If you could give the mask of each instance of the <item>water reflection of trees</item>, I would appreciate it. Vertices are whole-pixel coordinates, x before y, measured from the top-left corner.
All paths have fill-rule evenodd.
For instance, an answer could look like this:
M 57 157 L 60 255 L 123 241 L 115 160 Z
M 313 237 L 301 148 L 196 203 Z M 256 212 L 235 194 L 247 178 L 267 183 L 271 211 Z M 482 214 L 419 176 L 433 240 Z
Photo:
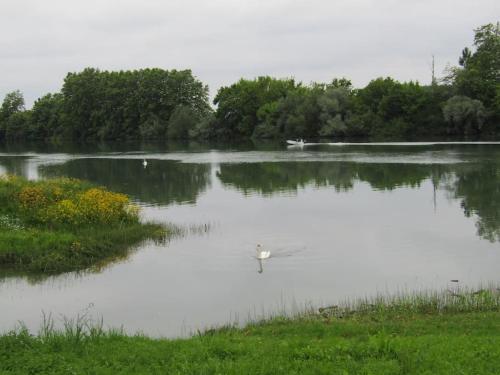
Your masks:
M 373 189 L 382 190 L 392 190 L 399 187 L 417 188 L 424 180 L 429 180 L 436 190 L 443 189 L 448 191 L 452 199 L 459 199 L 465 215 L 469 217 L 473 216 L 477 218 L 478 235 L 491 241 L 500 241 L 500 164 L 491 161 L 486 163 L 442 164 L 429 164 L 365 163 L 343 162 L 302 162 L 222 164 L 217 175 L 224 185 L 235 188 L 246 194 L 260 194 L 266 196 L 283 193 L 295 193 L 306 186 L 321 187 L 330 187 L 337 191 L 349 191 L 357 181 L 368 182 Z
M 210 165 L 204 164 L 187 164 L 165 160 L 155 160 L 149 161 L 147 168 L 144 168 L 140 159 L 83 158 L 71 160 L 61 165 L 49 165 L 40 167 L 40 175 L 44 177 L 67 176 L 87 180 L 99 185 L 105 186 L 111 190 L 126 193 L 134 198 L 146 203 L 165 205 L 173 203 L 195 203 L 200 193 L 206 190 L 210 183 Z
M 477 218 L 476 224 L 478 235 L 492 242 L 496 241 L 500 241 L 500 164 L 490 162 L 476 166 L 472 166 L 464 170 L 460 170 L 455 173 L 456 179 L 449 187 L 454 197 L 461 200 L 461 205 L 467 217 L 476 216 Z
M 0 156 L 0 174 L 3 173 L 21 176 L 26 177 L 28 176 L 28 166 L 27 162 L 29 158 L 22 156 Z
M 344 191 L 352 188 L 352 173 L 349 167 L 338 163 L 290 162 L 263 162 L 259 163 L 227 164 L 221 164 L 217 177 L 221 180 L 223 184 L 234 187 L 246 194 L 254 193 L 254 192 L 265 195 L 271 195 L 282 192 L 296 192 L 298 188 L 302 188 L 308 185 L 313 185 L 317 187 L 326 186 L 332 186 L 338 191 Z
M 368 182 L 374 189 L 383 190 L 391 190 L 400 186 L 416 187 L 424 180 L 429 177 L 438 166 L 410 164 L 374 164 L 347 162 L 265 162 L 264 163 L 222 164 L 217 175 L 224 184 L 242 191 L 246 194 L 255 193 L 267 195 L 283 192 L 295 192 L 299 189 L 309 185 L 317 187 L 331 187 L 338 191 L 346 191 L 352 189 L 356 180 Z
M 438 166 L 434 165 L 408 164 L 393 164 L 387 163 L 385 164 L 357 164 L 355 168 L 353 179 L 358 179 L 369 183 L 372 188 L 379 190 L 392 190 L 399 187 L 419 187 L 421 183 L 432 175 Z
M 427 164 L 331 162 L 272 162 L 229 164 L 222 164 L 217 175 L 223 184 L 237 189 L 246 194 L 261 194 L 267 196 L 282 193 L 295 193 L 300 189 L 310 185 L 317 188 L 328 187 L 338 192 L 351 190 L 357 181 L 366 182 L 375 190 L 391 190 L 401 187 L 417 188 L 425 180 L 431 181 L 436 190 L 443 189 L 448 190 L 450 198 L 460 200 L 465 216 L 475 218 L 478 235 L 491 241 L 500 241 L 500 165 L 495 155 L 488 153 L 478 158 L 479 162 L 456 164 Z M 147 203 L 166 205 L 174 203 L 195 203 L 198 196 L 210 186 L 210 164 L 185 164 L 173 161 L 150 160 L 148 167 L 143 168 L 141 159 L 82 158 L 69 161 L 63 164 L 41 166 L 39 170 L 42 177 L 67 176 L 88 180 L 113 190 L 126 193 L 137 199 Z M 8 173 L 27 176 L 28 172 L 29 158 L 16 156 L 0 156 L 0 170 Z

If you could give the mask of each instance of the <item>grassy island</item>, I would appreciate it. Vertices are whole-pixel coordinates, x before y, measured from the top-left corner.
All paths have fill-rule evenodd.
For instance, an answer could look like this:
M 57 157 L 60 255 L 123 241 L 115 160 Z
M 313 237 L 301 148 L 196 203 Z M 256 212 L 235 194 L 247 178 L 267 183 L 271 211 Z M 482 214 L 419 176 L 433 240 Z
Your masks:
M 161 225 L 139 222 L 139 208 L 130 202 L 126 195 L 111 192 L 78 180 L 65 178 L 36 181 L 29 181 L 23 178 L 12 176 L 1 176 L 0 181 L 0 268 L 22 272 L 37 272 L 54 273 L 87 268 L 107 259 L 123 255 L 129 247 L 147 238 L 160 239 L 167 235 L 165 230 Z
M 347 306 L 334 306 L 292 318 L 278 318 L 250 324 L 242 328 L 230 327 L 209 330 L 188 339 L 152 339 L 141 335 L 129 336 L 120 331 L 104 331 L 100 325 L 88 325 L 82 319 L 66 325 L 65 331 L 55 331 L 49 321 L 35 337 L 22 328 L 0 336 L 0 374 L 230 374 L 498 374 L 500 366 L 500 294 L 496 288 L 473 292 L 417 295 L 367 301 Z

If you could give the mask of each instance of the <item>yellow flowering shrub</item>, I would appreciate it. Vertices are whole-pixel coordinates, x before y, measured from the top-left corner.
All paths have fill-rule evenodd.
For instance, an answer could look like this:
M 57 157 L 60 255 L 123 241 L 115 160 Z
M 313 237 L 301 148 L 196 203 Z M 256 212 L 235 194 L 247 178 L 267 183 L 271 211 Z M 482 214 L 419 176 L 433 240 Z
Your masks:
M 79 209 L 87 221 L 95 223 L 109 223 L 134 220 L 137 220 L 138 211 L 130 209 L 131 205 L 127 196 L 123 194 L 109 192 L 105 190 L 96 188 L 92 188 L 82 193 L 77 197 Z
M 139 207 L 130 203 L 129 198 L 123 194 L 110 192 L 102 188 L 89 187 L 86 183 L 73 179 L 65 178 L 32 182 L 18 177 L 2 176 L 0 182 L 0 194 L 9 202 L 9 194 L 12 198 L 11 202 L 22 215 L 23 219 L 29 222 L 43 224 L 51 226 L 110 224 L 128 222 L 137 222 L 139 218 Z
M 26 186 L 20 191 L 19 196 L 19 203 L 23 209 L 38 209 L 47 205 L 48 200 L 42 188 L 38 186 Z
M 82 216 L 74 202 L 68 199 L 64 199 L 50 206 L 40 214 L 42 221 L 53 224 L 56 223 L 62 223 L 74 225 L 78 225 L 83 223 Z

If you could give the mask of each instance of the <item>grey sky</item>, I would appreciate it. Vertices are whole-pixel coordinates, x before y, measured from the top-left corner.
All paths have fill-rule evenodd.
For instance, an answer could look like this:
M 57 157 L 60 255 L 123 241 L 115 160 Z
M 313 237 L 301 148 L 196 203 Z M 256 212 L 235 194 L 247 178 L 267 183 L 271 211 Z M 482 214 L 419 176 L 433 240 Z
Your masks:
M 334 77 L 347 76 L 358 86 L 365 85 L 370 79 L 390 75 L 400 80 L 418 80 L 423 83 L 429 83 L 431 55 L 435 55 L 437 73 L 441 72 L 447 63 L 455 64 L 463 47 L 472 44 L 473 29 L 483 24 L 497 21 L 500 17 L 500 1 L 492 0 L 234 0 L 1 0 L 0 9 L 0 100 L 9 91 L 19 89 L 24 93 L 28 105 L 45 93 L 59 90 L 67 71 L 78 71 L 88 66 L 112 70 L 157 67 L 168 69 L 192 69 L 195 75 L 210 86 L 212 97 L 220 86 L 230 84 L 241 77 L 250 78 L 267 74 L 279 77 L 293 77 L 304 82 L 329 80 Z

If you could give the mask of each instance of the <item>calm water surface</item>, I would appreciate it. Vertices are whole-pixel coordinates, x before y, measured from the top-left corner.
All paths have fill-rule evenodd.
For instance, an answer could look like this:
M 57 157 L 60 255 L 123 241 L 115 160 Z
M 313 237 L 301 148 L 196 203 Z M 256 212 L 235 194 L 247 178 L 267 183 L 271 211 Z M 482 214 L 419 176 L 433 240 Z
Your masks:
M 34 331 L 39 327 L 42 311 L 57 317 L 73 317 L 88 310 L 93 316 L 102 316 L 107 325 L 157 336 L 187 335 L 195 330 L 297 306 L 331 304 L 348 297 L 359 297 L 404 290 L 439 289 L 449 287 L 451 279 L 459 279 L 462 285 L 476 286 L 481 283 L 500 282 L 500 144 L 467 145 L 367 145 L 315 146 L 298 149 L 281 147 L 218 149 L 184 147 L 110 148 L 105 150 L 13 148 L 0 148 L 0 173 L 15 173 L 32 179 L 62 176 L 82 178 L 128 194 L 143 207 L 143 219 L 178 224 L 184 232 L 166 244 L 144 243 L 131 251 L 125 259 L 111 261 L 97 270 L 81 273 L 70 273 L 43 279 L 0 273 L 0 331 L 11 329 L 21 320 Z M 271 251 L 271 258 L 260 263 L 255 258 L 255 247 L 258 242 Z M 146 169 L 142 165 L 143 157 L 149 161 Z

